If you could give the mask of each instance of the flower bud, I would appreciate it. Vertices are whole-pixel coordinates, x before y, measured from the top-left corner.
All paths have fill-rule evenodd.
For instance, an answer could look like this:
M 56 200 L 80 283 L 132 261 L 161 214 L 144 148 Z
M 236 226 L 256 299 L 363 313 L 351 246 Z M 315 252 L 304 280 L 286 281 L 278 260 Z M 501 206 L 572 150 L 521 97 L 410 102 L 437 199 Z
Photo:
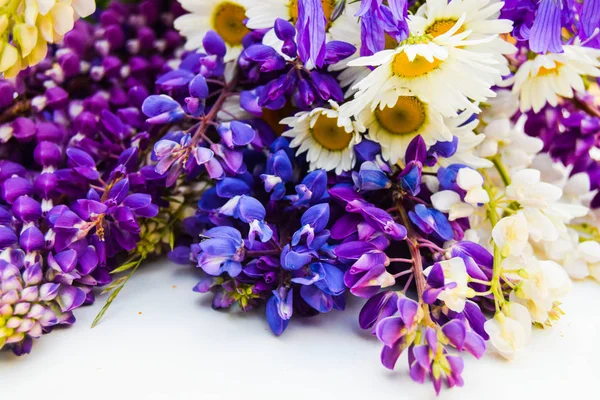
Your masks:
M 20 196 L 14 201 L 12 208 L 13 214 L 16 218 L 25 223 L 32 222 L 37 220 L 41 217 L 42 211 L 39 202 L 32 198 L 28 196 Z

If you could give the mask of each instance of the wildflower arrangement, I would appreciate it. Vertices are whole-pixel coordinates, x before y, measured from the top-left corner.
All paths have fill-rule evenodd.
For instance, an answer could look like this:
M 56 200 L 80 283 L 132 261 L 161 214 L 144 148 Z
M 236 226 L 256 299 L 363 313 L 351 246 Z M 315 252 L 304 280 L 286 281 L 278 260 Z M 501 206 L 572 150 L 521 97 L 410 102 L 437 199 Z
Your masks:
M 385 0 L 235 0 L 179 0 L 181 7 L 159 0 L 125 3 L 113 2 L 100 12 L 86 1 L 26 2 L 9 0 L 0 9 L 6 35 L 0 57 L 0 158 L 0 346 L 20 355 L 31 351 L 32 339 L 75 321 L 72 310 L 92 302 L 98 287 L 110 293 L 98 321 L 136 270 L 148 259 L 167 253 L 171 261 L 201 269 L 205 276 L 192 290 L 211 294 L 213 308 L 263 309 L 273 334 L 282 335 L 292 320 L 343 309 L 349 296 L 365 299 L 357 323 L 381 342 L 383 367 L 394 369 L 401 354 L 407 352 L 410 377 L 417 382 L 431 381 L 437 393 L 444 387 L 462 386 L 463 356 L 482 357 L 488 348 L 510 359 L 527 343 L 533 328 L 548 328 L 561 317 L 560 300 L 573 288 L 572 280 L 600 279 L 600 89 L 600 1 L 594 0 Z M 93 13 L 88 20 L 72 21 Z

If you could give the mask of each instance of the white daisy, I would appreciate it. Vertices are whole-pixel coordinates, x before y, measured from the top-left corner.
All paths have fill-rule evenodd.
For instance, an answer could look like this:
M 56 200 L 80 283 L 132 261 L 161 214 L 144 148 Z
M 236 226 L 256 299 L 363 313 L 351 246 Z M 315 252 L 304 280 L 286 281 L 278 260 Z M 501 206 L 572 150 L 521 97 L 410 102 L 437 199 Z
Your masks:
M 520 108 L 523 113 L 532 109 L 537 113 L 548 103 L 553 106 L 558 105 L 559 97 L 570 98 L 574 97 L 574 91 L 579 92 L 585 91 L 584 82 L 582 76 L 600 77 L 600 50 L 576 45 L 564 45 L 564 53 L 555 53 L 541 54 L 521 65 L 515 75 L 513 91 L 520 96 Z
M 474 43 L 463 43 L 463 48 L 470 51 L 486 53 L 497 62 L 496 67 L 498 69 L 497 84 L 502 81 L 502 76 L 507 76 L 510 72 L 505 54 L 513 54 L 517 51 L 515 46 L 501 38 L 500 35 L 511 32 L 513 23 L 507 19 L 497 19 L 505 2 L 497 0 L 453 0 L 449 2 L 445 0 L 427 0 L 418 10 L 415 15 L 410 16 L 409 24 L 411 32 L 415 35 L 423 35 L 427 34 L 436 37 L 446 33 L 462 19 L 463 23 L 456 32 L 458 34 L 468 32 L 466 38 Z
M 365 130 L 360 124 L 342 116 L 338 112 L 338 104 L 330 100 L 331 109 L 317 108 L 310 111 L 304 111 L 297 113 L 292 117 L 282 119 L 280 124 L 285 124 L 292 128 L 282 135 L 293 138 L 289 147 L 298 147 L 297 155 L 307 152 L 306 157 L 311 169 L 335 170 L 336 174 L 352 169 L 355 163 L 354 145 L 361 141 L 360 133 Z
M 349 63 L 350 66 L 379 66 L 355 86 L 359 90 L 347 111 L 352 115 L 356 115 L 371 103 L 379 103 L 381 92 L 388 94 L 397 89 L 407 89 L 438 110 L 445 116 L 456 116 L 458 110 L 466 110 L 472 113 L 480 112 L 476 102 L 484 102 L 487 98 L 495 95 L 491 88 L 494 84 L 499 73 L 495 66 L 497 62 L 487 53 L 473 52 L 460 47 L 466 44 L 463 40 L 469 32 L 457 33 L 462 24 L 460 20 L 447 32 L 432 39 L 429 35 L 409 38 L 393 50 L 385 50 L 368 57 L 362 57 Z
M 190 12 L 177 18 L 174 23 L 175 28 L 180 31 L 181 34 L 187 38 L 185 49 L 192 50 L 202 49 L 202 41 L 207 31 L 213 30 L 220 35 L 227 45 L 227 53 L 225 57 L 225 61 L 229 61 L 238 57 L 242 50 L 242 40 L 249 30 L 244 24 L 246 17 L 245 13 L 246 9 L 242 2 L 229 0 L 178 0 L 184 9 Z
M 358 115 L 358 119 L 368 131 L 368 138 L 380 144 L 382 148 L 382 155 L 385 160 L 394 163 L 404 157 L 407 148 L 412 139 L 420 134 L 429 147 L 439 141 L 452 141 L 452 134 L 444 122 L 444 118 L 435 108 L 420 98 L 413 95 L 408 91 L 404 90 L 400 95 L 395 91 L 380 96 L 382 100 L 378 103 L 372 103 L 370 107 L 366 108 Z M 342 106 L 340 112 L 344 114 L 343 108 L 347 106 Z

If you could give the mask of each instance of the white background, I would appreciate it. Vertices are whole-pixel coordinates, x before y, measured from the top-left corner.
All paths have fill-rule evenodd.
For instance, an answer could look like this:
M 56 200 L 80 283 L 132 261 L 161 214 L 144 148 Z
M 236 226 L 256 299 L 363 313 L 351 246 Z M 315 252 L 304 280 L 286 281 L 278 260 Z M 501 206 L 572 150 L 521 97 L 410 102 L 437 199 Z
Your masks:
M 132 278 L 98 326 L 90 330 L 90 323 L 104 302 L 100 297 L 94 306 L 77 310 L 77 322 L 72 328 L 57 330 L 35 341 L 32 354 L 18 358 L 7 352 L 0 353 L 0 399 L 20 400 L 39 399 L 245 399 L 335 399 L 432 399 L 436 397 L 430 384 L 420 385 L 411 381 L 407 372 L 405 354 L 400 358 L 395 371 L 387 371 L 379 362 L 380 343 L 368 333 L 360 330 L 356 321 L 361 302 L 353 301 L 345 312 L 335 312 L 308 319 L 294 319 L 279 339 L 270 333 L 262 309 L 251 313 L 213 311 L 210 306 L 211 296 L 195 293 L 191 290 L 199 276 L 195 270 L 164 261 L 147 266 Z M 562 306 L 567 314 L 553 329 L 535 330 L 528 348 L 509 363 L 489 351 L 481 361 L 465 355 L 464 387 L 444 391 L 439 399 L 600 399 L 600 285 L 587 280 L 576 284 Z

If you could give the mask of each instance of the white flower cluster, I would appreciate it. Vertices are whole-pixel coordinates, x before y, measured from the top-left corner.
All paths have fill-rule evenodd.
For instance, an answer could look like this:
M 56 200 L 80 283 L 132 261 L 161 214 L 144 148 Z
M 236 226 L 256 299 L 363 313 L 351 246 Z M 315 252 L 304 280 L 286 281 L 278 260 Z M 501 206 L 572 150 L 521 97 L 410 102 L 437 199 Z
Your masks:
M 504 291 L 510 301 L 502 303 L 495 317 L 487 322 L 485 327 L 495 348 L 503 355 L 509 358 L 526 343 L 531 331 L 531 324 L 548 325 L 560 315 L 559 301 L 571 288 L 570 277 L 580 279 L 590 276 L 600 280 L 600 243 L 587 239 L 596 232 L 592 227 L 598 222 L 586 206 L 593 195 L 587 174 L 582 173 L 569 176 L 570 171 L 550 159 L 548 155 L 538 155 L 543 146 L 541 140 L 527 136 L 523 129 L 526 117 L 522 116 L 515 125 L 512 118 L 520 103 L 510 92 L 500 90 L 498 97 L 492 100 L 482 115 L 481 134 L 484 138 L 474 149 L 480 157 L 495 161 L 495 166 L 482 169 L 490 197 L 483 196 L 481 186 L 484 182 L 479 174 L 469 168 L 458 170 L 457 185 L 467 193 L 463 199 L 454 191 L 446 190 L 432 194 L 432 204 L 439 210 L 448 213 L 451 220 L 468 216 L 471 228 L 464 236 L 487 247 L 498 258 L 499 278 L 509 289 Z M 489 218 L 491 212 L 496 218 Z

